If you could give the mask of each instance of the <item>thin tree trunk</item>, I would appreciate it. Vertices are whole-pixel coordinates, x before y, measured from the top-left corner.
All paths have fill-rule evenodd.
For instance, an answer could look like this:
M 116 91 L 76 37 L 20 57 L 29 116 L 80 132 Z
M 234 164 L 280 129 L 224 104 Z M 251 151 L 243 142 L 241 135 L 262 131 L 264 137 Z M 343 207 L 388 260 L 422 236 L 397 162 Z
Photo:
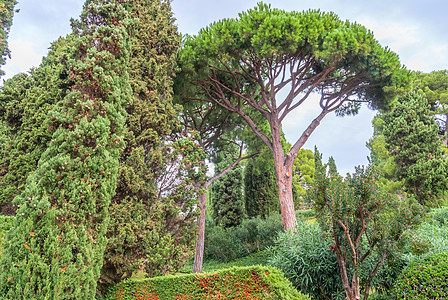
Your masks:
M 260 153 L 256 152 L 250 155 L 242 156 L 242 149 L 240 149 L 240 154 L 237 160 L 236 160 L 224 170 L 210 179 L 199 188 L 204 190 L 203 194 L 199 195 L 199 206 L 201 213 L 198 222 L 198 235 L 195 252 L 193 269 L 193 273 L 201 273 L 202 269 L 204 249 L 205 233 L 205 227 L 206 205 L 206 197 L 207 191 L 211 184 L 216 180 L 223 176 L 231 170 L 242 160 L 249 159 Z M 202 165 L 205 165 L 204 161 Z
M 198 222 L 198 238 L 197 238 L 195 254 L 194 258 L 193 273 L 201 273 L 202 269 L 204 249 L 205 227 L 206 204 L 206 192 L 202 193 L 204 194 L 199 195 L 199 206 L 201 213 Z

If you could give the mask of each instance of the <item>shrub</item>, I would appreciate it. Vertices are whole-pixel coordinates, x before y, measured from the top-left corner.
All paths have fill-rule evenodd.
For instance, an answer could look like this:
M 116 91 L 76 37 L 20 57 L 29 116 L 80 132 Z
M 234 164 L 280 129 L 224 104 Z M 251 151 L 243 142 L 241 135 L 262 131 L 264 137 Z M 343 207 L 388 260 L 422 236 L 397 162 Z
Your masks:
M 214 259 L 226 262 L 238 258 L 246 256 L 251 253 L 262 250 L 269 246 L 273 245 L 278 233 L 283 231 L 283 226 L 282 221 L 279 215 L 276 213 L 270 215 L 264 219 L 259 216 L 249 219 L 244 219 L 239 226 L 226 228 L 215 226 L 211 218 L 207 218 L 205 240 L 205 258 Z
M 296 288 L 301 291 L 310 295 L 315 299 L 328 299 L 336 297 L 343 292 L 343 288 L 339 276 L 338 264 L 335 255 L 330 248 L 332 244 L 330 239 L 324 237 L 317 223 L 313 222 L 299 220 L 295 231 L 282 233 L 279 236 L 274 247 L 270 248 L 272 254 L 268 262 L 271 265 L 281 269 Z
M 3 244 L 6 234 L 12 226 L 15 218 L 12 216 L 6 216 L 0 215 L 0 257 L 2 256 L 3 252 Z
M 172 276 L 156 277 L 143 280 L 126 280 L 116 285 L 110 292 L 107 298 L 111 300 L 138 299 L 202 299 L 212 297 L 215 299 L 277 299 L 282 300 L 291 299 L 304 300 L 309 298 L 299 293 L 283 275 L 279 270 L 271 267 L 259 267 L 238 267 L 222 270 L 212 274 L 195 274 Z
M 396 283 L 395 291 L 397 298 L 404 299 L 448 299 L 448 253 L 440 253 L 427 258 L 421 262 L 412 263 L 408 268 L 403 271 Z
M 448 207 L 443 207 L 441 208 L 432 210 L 432 214 L 433 220 L 438 222 L 441 225 L 448 225 Z

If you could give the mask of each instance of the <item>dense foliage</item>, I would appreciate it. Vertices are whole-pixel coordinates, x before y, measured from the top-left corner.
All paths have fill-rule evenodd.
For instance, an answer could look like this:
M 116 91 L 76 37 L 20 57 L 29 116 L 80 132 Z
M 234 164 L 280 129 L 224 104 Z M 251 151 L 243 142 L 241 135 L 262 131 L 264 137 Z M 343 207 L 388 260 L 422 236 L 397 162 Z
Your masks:
M 2 145 L 2 155 L 0 159 L 0 204 L 3 214 L 14 214 L 16 207 L 11 206 L 12 201 L 24 190 L 27 177 L 36 169 L 39 159 L 48 146 L 54 132 L 53 121 L 49 119 L 48 112 L 70 92 L 73 81 L 69 76 L 68 64 L 71 47 L 74 41 L 74 36 L 70 35 L 65 38 L 61 38 L 52 44 L 49 52 L 38 68 L 31 70 L 29 75 L 25 73 L 21 73 L 6 81 L 0 93 L 0 100 L 1 106 L 0 110 L 1 134 L 5 141 Z
M 275 266 L 283 271 L 285 275 L 293 284 L 297 289 L 312 296 L 315 299 L 344 299 L 343 294 L 343 287 L 340 280 L 338 264 L 334 253 L 331 249 L 332 241 L 324 236 L 317 222 L 312 222 L 303 220 L 299 220 L 294 231 L 285 232 L 280 234 L 276 240 L 275 245 L 269 249 L 270 253 L 268 261 L 269 265 Z
M 275 169 L 272 157 L 269 157 L 266 151 L 249 161 L 247 163 L 244 170 L 244 188 L 245 208 L 248 217 L 253 217 L 260 216 L 265 217 L 275 212 L 279 212 L 278 192 L 276 184 Z
M 252 253 L 260 251 L 273 244 L 278 234 L 283 231 L 280 217 L 277 212 L 264 218 L 259 216 L 243 220 L 241 224 L 237 226 L 228 228 L 223 228 L 219 226 L 215 226 L 211 222 L 207 222 L 205 240 L 205 257 L 212 259 L 226 262 L 238 258 L 246 256 Z
M 435 254 L 421 262 L 417 262 L 412 264 L 406 269 L 402 273 L 396 283 L 395 290 L 396 296 L 400 299 L 446 299 L 448 296 L 448 286 L 446 280 L 448 276 L 448 253 Z
M 17 3 L 17 0 L 1 0 L 0 3 L 0 66 L 5 64 L 5 58 L 10 56 L 10 49 L 9 51 L 7 40 L 9 32 L 11 26 L 14 13 L 14 8 Z M 4 71 L 0 70 L 0 77 L 4 75 Z
M 129 78 L 127 72 L 127 62 L 129 58 L 129 42 L 126 28 L 129 24 L 128 12 L 117 2 L 90 1 L 85 5 L 79 21 L 74 21 L 73 27 L 76 38 L 69 48 L 69 78 L 75 82 L 72 89 L 50 112 L 50 126 L 54 132 L 48 147 L 40 158 L 37 170 L 28 178 L 25 189 L 15 200 L 19 207 L 13 228 L 8 232 L 6 245 L 1 261 L 0 294 L 7 298 L 94 299 L 107 240 L 105 236 L 109 219 L 108 209 L 111 198 L 115 193 L 120 155 L 123 148 L 123 130 L 125 126 L 125 112 L 123 108 L 130 95 Z
M 179 42 L 179 38 L 172 14 L 169 1 L 162 0 L 140 0 L 123 2 L 134 21 L 127 29 L 130 34 L 129 82 L 132 89 L 132 96 L 127 99 L 126 132 L 124 138 L 126 146 L 120 158 L 119 174 L 116 192 L 110 207 L 111 220 L 107 234 L 108 239 L 100 283 L 115 283 L 129 277 L 137 270 L 144 270 L 148 276 L 161 275 L 175 271 L 185 263 L 193 249 L 196 228 L 194 224 L 196 215 L 193 211 L 196 196 L 188 169 L 196 167 L 198 159 L 191 156 L 194 147 L 193 140 L 179 134 L 179 126 L 176 114 L 176 108 L 172 102 L 173 73 L 175 68 L 175 55 Z
M 218 271 L 212 274 L 198 274 L 157 277 L 144 280 L 127 280 L 117 285 L 110 293 L 108 299 L 113 300 L 120 300 L 143 299 L 147 300 L 164 299 L 204 299 L 208 298 L 231 299 L 253 299 L 304 300 L 309 299 L 307 296 L 303 295 L 293 288 L 290 282 L 284 278 L 283 274 L 275 268 L 257 266 L 259 267 L 237 267 Z
M 319 11 L 289 12 L 273 8 L 260 2 L 257 7 L 242 13 L 235 19 L 226 19 L 213 23 L 200 31 L 198 35 L 187 38 L 179 55 L 179 64 L 184 77 L 195 94 L 192 99 L 216 104 L 226 110 L 239 115 L 272 152 L 275 166 L 278 192 L 285 230 L 294 228 L 295 216 L 292 189 L 293 164 L 300 148 L 327 114 L 336 110 L 339 114 L 356 113 L 361 102 L 369 102 L 372 107 L 388 106 L 390 99 L 384 87 L 403 86 L 408 80 L 409 72 L 401 67 L 397 55 L 386 48 L 382 48 L 374 38 L 372 33 L 359 24 L 341 21 L 334 13 L 323 13 Z M 288 114 L 304 103 L 312 91 L 320 92 L 319 104 L 322 110 L 304 131 L 286 154 L 281 142 L 281 123 Z M 255 119 L 260 117 L 268 121 L 270 129 L 268 134 L 257 126 Z M 249 107 L 256 111 L 255 117 L 247 113 Z M 284 88 L 290 89 L 283 93 L 278 92 Z
M 245 217 L 245 212 L 243 198 L 243 173 L 241 165 L 236 165 L 235 167 L 213 183 L 211 187 L 210 199 L 212 204 L 213 212 L 213 217 L 216 224 L 225 228 L 239 225 Z M 215 175 L 219 174 L 235 161 L 239 155 L 240 150 L 234 143 L 230 143 L 222 146 L 226 151 L 221 148 L 213 160 L 215 171 Z
M 347 299 L 360 299 L 362 290 L 364 294 L 363 299 L 368 299 L 372 280 L 386 260 L 397 248 L 398 243 L 405 231 L 419 224 L 423 215 L 423 208 L 411 198 L 392 195 L 384 191 L 378 183 L 378 173 L 372 166 L 365 168 L 358 167 L 353 175 L 349 175 L 344 179 L 338 174 L 333 160 L 329 161 L 327 174 L 327 166 L 322 164 L 321 155 L 317 152 L 315 157 L 316 167 L 315 183 L 310 191 L 310 195 L 317 213 L 317 219 L 322 229 L 333 241 L 331 248 L 336 254 L 340 275 Z M 373 258 L 374 262 L 367 272 L 368 276 L 361 288 L 361 269 L 370 264 L 368 260 Z
M 440 200 L 445 197 L 448 190 L 448 158 L 444 156 L 444 153 L 441 147 L 441 141 L 438 136 L 439 128 L 430 113 L 429 106 L 424 96 L 416 92 L 410 92 L 399 98 L 399 103 L 393 111 L 384 115 L 383 119 L 385 123 L 383 132 L 388 149 L 395 160 L 397 166 L 396 170 L 398 178 L 403 180 L 407 192 L 414 194 L 418 199 L 420 203 L 431 206 L 440 205 Z
M 445 144 L 447 147 L 448 137 L 448 128 L 447 124 L 448 120 L 448 70 L 440 70 L 428 73 L 418 74 L 417 77 L 417 83 L 419 88 L 423 90 L 431 106 L 431 110 L 440 128 L 440 133 Z

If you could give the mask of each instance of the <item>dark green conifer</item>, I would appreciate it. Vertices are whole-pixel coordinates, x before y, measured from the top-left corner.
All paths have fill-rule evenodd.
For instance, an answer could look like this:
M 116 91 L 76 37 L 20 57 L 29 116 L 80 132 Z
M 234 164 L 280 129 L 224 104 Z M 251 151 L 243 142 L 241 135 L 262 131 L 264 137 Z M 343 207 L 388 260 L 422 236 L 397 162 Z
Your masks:
M 248 217 L 262 216 L 264 217 L 273 212 L 278 212 L 279 210 L 278 192 L 276 182 L 276 178 L 274 164 L 272 157 L 270 157 L 269 152 L 265 151 L 251 160 L 248 161 L 244 172 L 244 188 L 245 206 Z
M 420 203 L 432 206 L 440 204 L 440 199 L 446 197 L 448 190 L 448 159 L 444 155 L 441 145 L 441 141 L 438 135 L 439 128 L 435 121 L 431 116 L 430 107 L 426 99 L 422 94 L 415 92 L 409 92 L 400 98 L 397 107 L 391 112 L 384 115 L 385 126 L 384 127 L 384 135 L 386 139 L 387 146 L 397 165 L 396 171 L 399 179 L 404 181 L 406 191 L 416 195 Z
M 29 74 L 21 73 L 6 81 L 0 93 L 0 119 L 3 124 L 3 133 L 9 141 L 8 148 L 0 158 L 0 204 L 3 214 L 12 214 L 16 211 L 11 205 L 12 200 L 23 191 L 27 177 L 37 168 L 37 164 L 42 154 L 47 147 L 53 133 L 54 129 L 48 119 L 48 113 L 57 102 L 62 100 L 69 91 L 72 82 L 68 77 L 68 66 L 69 44 L 73 42 L 74 36 L 70 35 L 65 38 L 61 38 L 52 44 L 50 51 L 38 68 L 30 70 Z
M 51 125 L 55 130 L 48 147 L 41 157 L 36 171 L 28 177 L 25 189 L 15 200 L 19 207 L 14 227 L 7 234 L 5 250 L 1 260 L 0 293 L 6 299 L 95 299 L 96 284 L 100 274 L 106 242 L 105 235 L 109 219 L 108 208 L 116 187 L 120 154 L 124 147 L 123 130 L 125 123 L 125 112 L 122 106 L 129 99 L 130 91 L 127 72 L 129 43 L 126 28 L 130 22 L 127 11 L 118 3 L 92 0 L 86 2 L 79 21 L 73 21 L 74 33 L 79 36 L 70 43 L 69 78 L 75 83 L 71 91 L 49 112 Z
M 107 284 L 118 282 L 129 277 L 138 269 L 143 270 L 150 276 L 163 275 L 177 270 L 186 262 L 193 250 L 195 230 L 193 208 L 194 198 L 185 197 L 189 190 L 187 186 L 182 187 L 181 181 L 167 186 L 164 180 L 171 175 L 166 172 L 173 172 L 168 140 L 172 139 L 173 132 L 178 131 L 178 121 L 172 101 L 172 78 L 175 67 L 175 56 L 180 40 L 168 0 L 134 0 L 124 4 L 135 21 L 128 30 L 132 33 L 130 38 L 131 46 L 129 74 L 133 94 L 127 107 L 127 125 L 128 131 L 125 136 L 126 147 L 120 159 L 117 193 L 110 208 L 111 220 L 107 235 L 109 241 L 106 249 L 100 282 Z
M 221 226 L 225 228 L 239 225 L 244 218 L 243 186 L 242 171 L 242 167 L 238 164 L 231 170 L 216 181 L 212 183 L 210 196 L 213 209 L 213 217 L 217 225 Z M 231 143 L 224 146 L 214 159 L 215 169 L 215 175 L 219 174 L 236 160 L 239 155 L 239 147 Z

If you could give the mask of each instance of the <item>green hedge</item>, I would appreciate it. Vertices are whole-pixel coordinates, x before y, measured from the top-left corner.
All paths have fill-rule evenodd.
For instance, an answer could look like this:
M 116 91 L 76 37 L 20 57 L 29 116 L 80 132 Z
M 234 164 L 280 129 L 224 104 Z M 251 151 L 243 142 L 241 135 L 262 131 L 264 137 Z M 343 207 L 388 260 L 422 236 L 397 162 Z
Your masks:
M 3 252 L 3 244 L 6 234 L 12 226 L 14 221 L 15 216 L 8 216 L 0 215 L 0 257 L 2 256 Z
M 121 300 L 142 299 L 146 300 L 199 299 L 275 299 L 284 300 L 291 299 L 304 300 L 309 298 L 299 293 L 278 269 L 272 267 L 258 266 L 252 267 L 237 267 L 221 270 L 211 274 L 197 274 L 179 275 L 175 276 L 171 275 L 140 280 L 130 279 L 117 284 L 109 293 L 107 299 L 112 300 Z
M 423 260 L 425 261 L 412 263 L 409 267 L 403 271 L 396 283 L 395 290 L 398 299 L 448 299 L 448 253 L 440 253 Z

